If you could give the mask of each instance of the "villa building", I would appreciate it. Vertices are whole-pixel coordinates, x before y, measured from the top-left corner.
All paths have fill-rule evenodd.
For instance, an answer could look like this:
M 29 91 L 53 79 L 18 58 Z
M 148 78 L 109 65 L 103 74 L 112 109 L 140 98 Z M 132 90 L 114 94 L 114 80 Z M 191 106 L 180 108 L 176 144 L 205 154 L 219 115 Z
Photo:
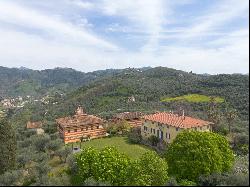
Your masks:
M 141 127 L 142 123 L 142 120 L 140 119 L 143 114 L 140 112 L 123 112 L 125 113 L 120 113 L 115 115 L 112 120 L 114 122 L 122 121 L 123 120 L 127 121 L 130 126 L 133 127 Z
M 152 135 L 156 136 L 167 143 L 171 143 L 175 138 L 177 134 L 184 130 L 206 131 L 212 131 L 211 126 L 213 123 L 208 121 L 200 120 L 202 119 L 197 119 L 190 117 L 182 115 L 181 116 L 176 114 L 171 113 L 161 112 L 162 113 L 157 113 L 149 115 L 143 116 L 142 119 L 143 119 L 143 123 L 141 127 L 141 134 L 144 140 L 148 138 Z
M 72 117 L 68 117 L 56 119 L 57 126 L 59 133 L 60 137 L 63 139 L 65 144 L 73 142 L 77 142 L 81 141 L 81 138 L 87 139 L 86 138 L 92 139 L 106 136 L 106 131 L 103 127 L 103 121 L 101 118 L 91 115 L 86 114 L 81 107 L 78 107 L 76 114 Z

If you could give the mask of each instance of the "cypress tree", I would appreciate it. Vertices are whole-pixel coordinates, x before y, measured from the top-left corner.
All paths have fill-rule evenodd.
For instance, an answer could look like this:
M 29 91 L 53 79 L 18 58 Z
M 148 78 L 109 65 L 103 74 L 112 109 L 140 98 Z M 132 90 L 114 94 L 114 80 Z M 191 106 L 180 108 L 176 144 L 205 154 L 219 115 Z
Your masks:
M 4 118 L 0 119 L 0 174 L 4 173 L 6 171 L 15 167 L 16 157 L 16 147 L 17 149 L 16 143 L 16 139 L 15 132 L 10 123 Z

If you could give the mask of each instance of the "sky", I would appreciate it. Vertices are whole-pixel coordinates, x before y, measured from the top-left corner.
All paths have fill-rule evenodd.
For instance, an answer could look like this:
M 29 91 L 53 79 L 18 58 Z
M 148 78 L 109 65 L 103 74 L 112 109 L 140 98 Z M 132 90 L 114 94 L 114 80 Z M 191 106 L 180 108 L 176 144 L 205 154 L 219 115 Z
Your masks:
M 198 73 L 218 74 L 223 73 L 249 73 L 249 0 L 243 0 L 0 0 L 0 66 L 11 67 L 25 67 L 38 70 L 60 67 L 66 67 L 85 72 L 112 68 L 116 69 L 132 67 L 136 68 L 149 66 L 154 67 L 160 66 Z

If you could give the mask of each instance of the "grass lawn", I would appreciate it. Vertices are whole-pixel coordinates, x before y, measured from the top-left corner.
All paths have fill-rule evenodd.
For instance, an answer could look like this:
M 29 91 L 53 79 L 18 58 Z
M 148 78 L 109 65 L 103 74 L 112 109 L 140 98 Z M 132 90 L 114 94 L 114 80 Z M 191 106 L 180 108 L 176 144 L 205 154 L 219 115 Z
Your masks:
M 139 158 L 142 154 L 151 149 L 145 146 L 135 144 L 131 144 L 127 142 L 127 137 L 109 137 L 111 138 L 106 138 L 96 139 L 82 143 L 82 148 L 91 146 L 97 148 L 97 149 L 101 149 L 105 147 L 106 146 L 112 146 L 116 147 L 119 151 L 129 156 L 133 159 L 135 159 Z
M 178 97 L 164 98 L 160 101 L 167 102 L 176 101 L 180 100 L 184 100 L 188 102 L 200 103 L 201 102 L 209 102 L 211 97 L 209 96 L 197 94 L 190 94 L 181 96 Z M 224 99 L 220 97 L 215 97 L 215 102 L 220 103 L 224 102 Z

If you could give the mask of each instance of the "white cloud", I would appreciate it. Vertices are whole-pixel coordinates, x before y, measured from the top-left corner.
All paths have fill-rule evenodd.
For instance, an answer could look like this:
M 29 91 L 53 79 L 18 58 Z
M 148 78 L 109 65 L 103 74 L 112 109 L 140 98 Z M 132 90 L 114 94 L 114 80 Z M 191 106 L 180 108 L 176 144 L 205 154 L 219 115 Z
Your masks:
M 12 3 L 8 3 L 5 1 L 0 1 L 0 21 L 2 21 L 20 26 L 23 26 L 34 29 L 40 29 L 50 35 L 51 35 L 55 38 L 77 41 L 83 45 L 94 46 L 98 46 L 105 49 L 117 49 L 117 47 L 109 42 L 106 41 L 92 34 L 88 31 L 78 27 L 77 26 L 54 17 L 48 16 L 40 13 L 32 9 L 22 7 Z
M 164 0 L 119 0 L 115 1 L 111 0 L 102 0 L 100 5 L 100 9 L 104 12 L 102 13 L 112 16 L 118 16 L 123 17 L 130 21 L 130 28 L 126 30 L 134 30 L 136 27 L 136 30 L 140 30 L 149 34 L 147 36 L 147 41 L 145 45 L 141 50 L 149 50 L 154 47 L 157 47 L 158 43 L 158 37 L 162 29 L 162 24 L 167 22 L 166 15 L 171 13 L 171 9 L 168 6 L 168 1 Z M 110 30 L 113 31 L 113 29 L 111 26 Z
M 94 4 L 87 1 L 75 0 L 69 0 L 69 4 L 70 3 L 84 9 L 93 9 L 95 7 Z
M 95 1 L 65 0 L 66 4 L 69 3 L 75 7 L 79 7 L 85 14 L 85 10 L 92 11 L 100 16 L 104 14 L 111 19 L 116 18 L 117 22 L 110 26 L 110 31 L 119 33 L 122 32 L 130 32 L 131 37 L 141 37 L 143 41 L 146 41 L 141 49 L 127 50 L 120 46 L 115 45 L 107 39 L 100 37 L 103 33 L 95 33 L 91 32 L 91 22 L 89 22 L 88 17 L 76 16 L 76 24 L 65 20 L 63 16 L 55 17 L 56 12 L 47 12 L 39 11 L 31 6 L 28 8 L 20 4 L 12 3 L 5 1 L 0 1 L 0 64 L 4 66 L 27 66 L 28 68 L 41 69 L 57 67 L 70 67 L 86 72 L 100 69 L 151 66 L 165 66 L 200 73 L 230 73 L 239 72 L 248 73 L 249 63 L 249 30 L 244 27 L 236 27 L 231 31 L 220 30 L 226 23 L 239 18 L 250 19 L 244 14 L 249 11 L 246 7 L 246 1 L 238 6 L 238 1 L 230 1 L 226 6 L 225 1 L 221 1 L 199 17 L 193 20 L 187 20 L 191 26 L 168 27 L 169 15 L 173 16 L 173 6 L 178 6 L 180 2 L 173 3 L 173 1 L 157 0 L 101 0 Z M 204 43 L 200 42 L 197 38 L 202 37 L 206 38 L 208 36 L 214 36 L 214 38 Z M 174 41 L 173 43 L 160 44 L 161 39 L 170 39 Z M 194 0 L 187 0 L 180 4 L 196 3 Z M 43 33 L 27 32 L 28 29 L 38 30 Z M 118 22 L 121 18 L 125 22 Z M 94 26 L 98 28 L 98 21 Z M 64 16 L 70 14 L 67 11 Z M 4 27 L 8 24 L 12 26 Z M 163 29 L 163 25 L 168 26 Z M 195 46 L 190 44 L 195 42 Z

